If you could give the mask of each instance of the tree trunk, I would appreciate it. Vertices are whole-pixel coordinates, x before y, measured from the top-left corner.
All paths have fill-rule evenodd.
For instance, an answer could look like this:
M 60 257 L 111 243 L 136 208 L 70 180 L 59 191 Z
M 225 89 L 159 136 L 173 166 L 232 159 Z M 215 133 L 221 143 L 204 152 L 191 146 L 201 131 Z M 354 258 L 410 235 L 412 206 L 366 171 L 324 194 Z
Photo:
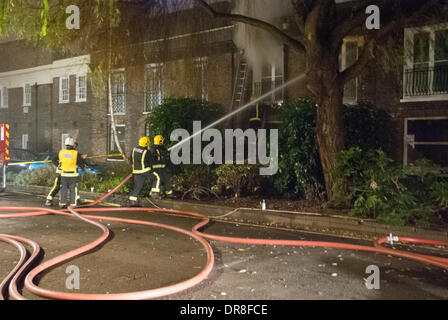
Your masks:
M 316 132 L 321 164 L 324 171 L 325 184 L 327 195 L 329 201 L 335 200 L 334 193 L 334 187 L 337 181 L 330 169 L 335 168 L 338 153 L 344 149 L 343 107 L 343 95 L 344 85 L 339 78 L 339 64 L 338 59 L 328 55 L 326 59 L 322 59 L 322 55 L 309 57 L 307 74 L 308 82 L 308 89 L 313 93 L 316 103 L 317 112 L 316 127 Z
M 344 149 L 344 133 L 342 114 L 343 99 L 342 92 L 335 90 L 331 94 L 323 95 L 317 105 L 317 109 L 316 132 L 321 164 L 324 171 L 324 175 L 327 195 L 329 201 L 334 200 L 334 187 L 337 181 L 334 175 L 330 170 L 336 166 L 337 157 L 338 153 Z

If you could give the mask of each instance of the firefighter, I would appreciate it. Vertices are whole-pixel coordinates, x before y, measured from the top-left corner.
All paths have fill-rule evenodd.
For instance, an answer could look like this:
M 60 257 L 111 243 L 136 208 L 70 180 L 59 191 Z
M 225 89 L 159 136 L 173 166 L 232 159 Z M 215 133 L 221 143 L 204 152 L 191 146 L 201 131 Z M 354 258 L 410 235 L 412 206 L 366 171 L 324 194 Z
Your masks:
M 52 202 L 54 198 L 60 190 L 61 188 L 61 177 L 62 169 L 61 171 L 59 159 L 60 158 L 56 157 L 52 160 L 53 164 L 58 168 L 56 168 L 56 172 L 57 176 L 56 176 L 54 184 L 52 188 L 47 196 L 45 204 L 47 206 L 52 206 Z M 78 142 L 74 142 L 74 149 L 77 150 L 78 146 Z M 77 199 L 79 203 L 80 201 L 80 197 L 77 190 L 76 189 Z M 87 154 L 83 154 L 81 158 L 86 159 L 87 158 Z
M 152 173 L 154 177 L 153 183 L 151 191 L 151 197 L 155 199 L 159 199 L 163 196 L 172 195 L 172 188 L 170 183 L 171 175 L 168 167 L 168 163 L 169 155 L 167 150 L 164 145 L 164 139 L 162 135 L 157 135 L 154 139 L 154 146 L 152 151 L 153 159 L 152 167 L 153 171 Z
M 129 198 L 130 206 L 135 207 L 139 206 L 138 197 L 144 185 L 145 181 L 151 177 L 151 173 L 152 155 L 149 149 L 150 141 L 149 137 L 145 136 L 145 137 L 140 138 L 138 146 L 134 148 L 130 157 L 131 159 L 133 178 L 133 188 L 130 194 Z
M 78 198 L 77 191 L 77 185 L 79 177 L 78 167 L 84 169 L 85 163 L 83 158 L 78 152 L 75 148 L 75 142 L 73 138 L 67 136 L 65 143 L 66 148 L 61 150 L 58 155 L 61 173 L 61 182 L 60 201 L 59 206 L 62 208 L 66 208 L 68 204 L 72 206 L 76 206 Z

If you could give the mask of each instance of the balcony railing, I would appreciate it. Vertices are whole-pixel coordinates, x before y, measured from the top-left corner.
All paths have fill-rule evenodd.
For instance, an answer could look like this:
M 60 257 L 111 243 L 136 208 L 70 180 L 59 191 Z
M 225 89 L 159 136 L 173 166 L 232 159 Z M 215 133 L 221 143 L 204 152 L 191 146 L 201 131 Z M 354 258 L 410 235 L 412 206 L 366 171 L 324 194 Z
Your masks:
M 283 85 L 283 76 L 277 76 L 274 80 L 270 79 L 264 79 L 260 82 L 254 83 L 254 92 L 257 97 L 264 95 L 269 92 Z M 280 89 L 264 98 L 262 101 L 269 104 L 275 104 L 282 103 L 284 99 L 284 90 Z
M 405 70 L 404 75 L 404 97 L 413 97 L 422 96 L 441 95 L 448 94 L 448 65 L 431 68 L 425 68 L 411 69 Z

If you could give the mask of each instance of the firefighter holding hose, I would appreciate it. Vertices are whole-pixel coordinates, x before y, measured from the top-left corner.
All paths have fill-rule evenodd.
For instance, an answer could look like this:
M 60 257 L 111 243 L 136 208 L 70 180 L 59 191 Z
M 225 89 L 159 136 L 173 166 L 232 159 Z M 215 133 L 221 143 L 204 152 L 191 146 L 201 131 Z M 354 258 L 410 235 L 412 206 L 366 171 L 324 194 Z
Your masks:
M 150 139 L 146 136 L 141 138 L 140 138 L 138 146 L 134 148 L 130 157 L 132 166 L 133 182 L 133 188 L 130 194 L 129 198 L 130 206 L 135 207 L 139 206 L 138 197 L 144 185 L 145 181 L 151 177 L 152 155 L 149 149 Z
M 59 157 L 57 157 L 51 160 L 56 167 L 56 172 L 57 176 L 56 177 L 52 188 L 48 194 L 46 199 L 45 206 L 52 206 L 52 202 L 54 198 L 59 192 L 61 188 L 61 175 L 62 171 L 60 166 Z M 74 149 L 77 150 L 78 146 L 78 142 L 74 142 Z M 81 157 L 85 160 L 87 158 L 87 154 L 83 154 Z M 76 189 L 77 198 L 78 202 L 80 201 L 80 197 Z
M 75 142 L 73 138 L 69 137 L 65 140 L 66 148 L 61 150 L 58 155 L 59 165 L 61 174 L 61 182 L 60 201 L 59 206 L 62 208 L 66 208 L 68 203 L 72 206 L 76 206 L 78 198 L 77 191 L 77 185 L 79 178 L 78 167 L 84 168 L 85 165 L 84 156 L 79 154 L 75 147 Z
M 170 183 L 171 175 L 168 166 L 169 153 L 168 152 L 164 145 L 164 139 L 162 135 L 157 135 L 154 139 L 154 146 L 152 150 L 153 160 L 152 169 L 153 169 L 152 173 L 155 179 L 153 181 L 151 192 L 151 197 L 155 199 L 159 199 L 163 196 L 172 195 L 172 188 Z

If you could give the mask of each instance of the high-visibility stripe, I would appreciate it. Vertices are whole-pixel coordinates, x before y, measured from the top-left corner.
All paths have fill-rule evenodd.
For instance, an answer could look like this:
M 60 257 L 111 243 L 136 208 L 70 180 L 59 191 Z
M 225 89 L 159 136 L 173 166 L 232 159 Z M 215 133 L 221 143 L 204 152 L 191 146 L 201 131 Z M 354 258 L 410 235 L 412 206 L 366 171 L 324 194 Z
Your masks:
M 47 197 L 47 200 L 53 200 L 53 196 L 52 198 L 51 195 L 57 186 L 58 182 L 58 178 L 56 178 L 54 184 Z
M 167 166 L 164 164 L 159 164 L 157 165 L 153 165 L 152 168 L 155 169 L 164 168 Z
M 133 201 L 137 201 L 139 199 L 137 197 L 131 196 L 130 195 L 129 200 Z
M 156 183 L 156 187 L 151 189 L 151 192 L 160 192 L 160 176 L 155 172 L 152 173 L 156 176 L 157 181 Z
M 64 170 L 61 174 L 62 177 L 78 177 L 79 175 L 79 173 L 78 172 L 74 173 L 70 172 L 64 172 Z

